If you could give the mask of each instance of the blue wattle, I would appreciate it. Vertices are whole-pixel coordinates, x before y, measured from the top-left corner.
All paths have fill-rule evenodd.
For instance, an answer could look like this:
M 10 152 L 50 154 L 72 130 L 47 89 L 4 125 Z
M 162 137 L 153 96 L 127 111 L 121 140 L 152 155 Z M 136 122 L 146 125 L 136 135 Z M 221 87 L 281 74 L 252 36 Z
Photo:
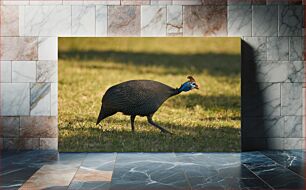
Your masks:
M 189 82 L 185 82 L 185 83 L 181 85 L 181 86 L 178 90 L 179 92 L 186 91 L 184 92 L 191 90 L 191 86 Z

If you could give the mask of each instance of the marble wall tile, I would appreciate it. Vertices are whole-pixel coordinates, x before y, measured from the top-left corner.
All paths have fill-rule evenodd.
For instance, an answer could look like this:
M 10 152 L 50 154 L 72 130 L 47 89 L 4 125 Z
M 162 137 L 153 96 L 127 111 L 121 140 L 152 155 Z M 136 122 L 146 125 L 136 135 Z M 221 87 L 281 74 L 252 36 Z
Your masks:
M 56 83 L 51 83 L 51 116 L 57 116 L 58 114 L 58 84 Z
M 139 36 L 140 34 L 140 6 L 108 6 L 108 36 Z
M 84 4 L 84 0 L 63 0 L 63 5 L 83 5 Z
M 305 147 L 305 145 L 304 141 L 306 141 L 302 138 L 284 138 L 284 149 L 287 150 L 302 149 L 306 148 Z
M 120 5 L 121 1 L 120 3 L 120 0 L 84 0 L 84 4 L 87 5 Z
M 39 138 L 37 137 L 44 138 L 57 138 L 58 134 L 57 121 L 57 117 L 41 116 L 32 116 L 28 117 L 22 116 L 24 117 L 20 117 L 20 137 L 29 138 Z
M 303 52 L 304 46 L 303 41 L 304 43 L 304 41 L 303 37 L 290 37 L 289 40 L 290 45 L 288 46 L 290 47 L 289 54 L 290 55 L 289 59 L 295 61 L 300 61 L 304 60 Z
M 34 61 L 13 61 L 12 64 L 12 82 L 35 82 L 36 80 L 36 62 Z
M 107 6 L 101 5 L 96 5 L 96 36 L 107 36 Z
M 45 150 L 57 150 L 58 148 L 58 138 L 40 138 L 40 149 Z
M 37 54 L 37 38 L 35 37 L 1 37 L 0 40 L 0 48 L 1 46 L 0 59 L 3 60 L 37 60 L 38 55 Z
M 58 74 L 57 76 L 58 70 L 57 65 L 57 61 L 37 61 L 37 79 L 36 77 L 37 82 L 57 82 Z
M 81 36 L 94 36 L 95 34 L 95 6 L 91 5 L 87 5 L 89 6 L 72 6 L 72 35 Z
M 267 37 L 267 60 L 271 60 L 288 61 L 289 59 L 289 38 L 287 37 Z
M 184 36 L 227 36 L 227 6 L 184 6 L 183 17 L 183 30 Z
M 149 5 L 150 4 L 150 0 L 121 0 L 121 5 Z
M 63 4 L 63 0 L 30 0 L 30 5 L 61 5 Z
M 227 5 L 227 0 L 202 0 L 202 4 L 205 5 Z
M 242 109 L 241 113 L 243 114 L 243 117 L 247 117 L 247 116 L 251 117 L 256 116 L 263 116 L 267 117 L 272 116 L 280 116 L 281 110 L 281 98 L 280 83 L 248 83 L 250 84 L 245 84 L 245 86 L 243 86 L 242 93 Z
M 173 0 L 172 3 L 174 5 L 200 5 L 202 4 L 202 0 L 187 0 L 189 1 L 185 0 Z
M 280 5 L 279 8 L 279 36 L 302 36 L 303 15 L 303 6 L 293 5 Z
M 25 115 L 29 115 L 30 105 L 30 95 L 29 84 L 27 83 L 1 83 L 1 102 L 1 115 L 4 116 L 12 116 Z
M 258 117 L 248 117 L 243 119 L 243 124 L 244 128 L 242 128 L 243 133 L 242 133 L 244 137 L 251 138 L 258 138 L 269 137 L 267 138 L 276 137 L 280 138 L 284 137 L 285 123 L 285 117 L 279 116 L 275 116 L 277 117 L 268 117 L 264 118 Z
M 58 60 L 58 41 L 57 37 L 39 37 L 38 40 L 38 59 L 41 60 Z
M 250 5 L 231 5 L 229 6 L 228 7 L 228 25 L 227 23 L 228 29 L 228 35 L 231 36 L 251 36 L 252 26 L 252 6 Z
M 278 6 L 276 5 L 267 5 L 269 6 L 263 5 L 254 5 L 253 7 L 252 32 L 252 36 L 277 36 L 278 34 Z
M 0 21 L 1 25 L 0 32 L 1 36 L 18 36 L 19 32 L 19 10 L 18 6 L 3 6 L 1 7 L 0 16 Z
M 39 143 L 39 138 L 20 138 L 18 144 L 18 149 L 27 150 L 35 150 L 39 149 L 40 141 Z
M 141 6 L 141 36 L 166 36 L 166 15 L 167 9 L 166 11 L 166 6 Z
M 48 6 L 26 6 L 24 12 L 25 16 L 24 21 L 24 31 L 25 35 L 30 36 L 66 36 L 71 35 L 71 6 L 61 6 L 52 5 Z
M 1 137 L 8 138 L 14 137 L 18 137 L 19 135 L 19 126 L 20 120 L 19 122 L 19 117 L 0 117 L 0 123 Z
M 151 0 L 151 5 L 171 5 L 172 4 L 172 0 Z
M 302 115 L 303 111 L 302 109 L 303 105 L 303 104 L 302 83 L 282 83 L 281 86 L 281 114 L 284 115 Z
M 2 0 L 2 4 L 5 5 L 29 5 L 30 0 Z
M 11 70 L 12 68 L 11 61 L 0 61 L 0 73 L 1 71 L 0 75 L 1 79 L 0 77 L 0 82 L 4 83 L 5 82 L 10 82 L 12 81 Z
M 51 112 L 51 84 L 49 83 L 32 83 L 31 85 L 30 94 L 31 92 L 30 101 L 30 115 L 39 116 L 50 116 Z
M 255 55 L 252 55 L 254 60 L 256 61 L 263 60 L 267 60 L 267 42 L 266 37 L 243 37 L 244 41 L 248 44 L 254 53 L 253 54 Z M 249 55 L 245 55 L 249 57 L 251 56 Z M 248 53 L 247 51 L 246 53 Z
M 170 36 L 182 36 L 183 34 L 183 7 L 179 5 L 174 5 L 170 6 L 167 6 L 167 35 Z
M 6 150 L 14 150 L 18 149 L 19 139 L 20 138 L 3 138 L 3 148 Z
M 284 149 L 284 138 L 267 138 L 266 141 L 266 148 L 270 150 L 280 150 Z
M 284 133 L 284 137 L 289 138 L 302 138 L 304 136 L 303 131 L 303 116 L 285 116 L 285 124 Z
M 285 61 L 258 61 L 256 64 L 256 71 L 252 70 L 254 67 L 251 68 L 246 71 L 247 76 L 248 75 L 253 75 L 253 72 L 257 72 L 254 74 L 256 75 L 256 79 L 249 79 L 250 81 L 263 82 L 303 82 L 304 74 L 304 65 L 302 61 L 291 61 L 293 62 Z M 251 63 L 249 64 L 253 64 L 255 63 Z
M 228 0 L 227 4 L 228 2 L 228 5 L 248 5 L 252 4 L 252 0 L 243 0 L 245 1 L 237 0 Z

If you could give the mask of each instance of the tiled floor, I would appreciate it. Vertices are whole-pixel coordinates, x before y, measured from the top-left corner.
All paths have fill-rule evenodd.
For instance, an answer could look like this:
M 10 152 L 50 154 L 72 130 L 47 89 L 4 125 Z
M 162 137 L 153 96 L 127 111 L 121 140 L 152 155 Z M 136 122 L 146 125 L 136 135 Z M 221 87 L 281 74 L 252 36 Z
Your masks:
M 81 190 L 94 189 L 126 190 L 135 189 L 159 190 L 174 189 L 220 189 L 304 189 L 304 184 L 305 176 L 304 169 L 305 159 L 303 151 L 271 151 L 255 152 L 233 153 L 60 153 L 49 151 L 30 151 L 26 152 L 2 152 L 1 156 L 0 183 L 0 189 L 28 189 L 33 190 L 37 189 L 52 190 L 67 189 L 72 190 L 83 189 Z

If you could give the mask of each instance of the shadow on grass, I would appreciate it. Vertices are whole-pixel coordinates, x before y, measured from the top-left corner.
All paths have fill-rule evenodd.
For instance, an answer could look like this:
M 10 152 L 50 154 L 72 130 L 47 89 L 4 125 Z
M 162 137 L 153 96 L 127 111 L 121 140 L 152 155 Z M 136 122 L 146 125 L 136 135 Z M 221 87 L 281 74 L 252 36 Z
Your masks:
M 83 67 L 89 68 L 100 69 L 104 69 L 102 62 L 109 61 L 122 64 L 133 64 L 137 66 L 157 66 L 167 68 L 168 74 L 185 74 L 190 72 L 195 74 L 203 72 L 205 69 L 210 74 L 218 76 L 225 76 L 240 75 L 240 55 L 234 54 L 217 54 L 213 53 L 201 54 L 174 54 L 160 53 L 130 52 L 108 51 L 97 51 L 93 50 L 87 51 L 72 50 L 68 51 L 59 51 L 59 59 L 71 59 L 85 61 L 89 61 L 93 60 L 97 61 L 101 61 L 101 64 L 89 65 Z
M 105 127 L 101 129 L 95 127 L 91 127 L 75 130 L 74 133 L 63 138 L 60 134 L 59 143 L 60 151 L 67 151 L 88 152 L 92 151 L 97 152 L 174 152 L 187 152 L 191 151 L 195 152 L 212 151 L 239 151 L 240 137 L 240 129 L 236 128 L 232 128 L 225 126 L 218 128 L 207 127 L 201 126 L 193 128 L 189 128 L 189 131 L 179 129 L 182 125 L 174 125 L 172 122 L 171 126 L 166 127 L 175 133 L 172 135 L 162 133 L 157 129 L 148 131 L 140 128 L 143 127 L 152 127 L 142 121 L 138 121 L 136 124 L 136 131 L 133 133 L 130 128 L 122 130 L 108 129 Z M 167 125 L 167 123 L 161 122 L 160 125 Z

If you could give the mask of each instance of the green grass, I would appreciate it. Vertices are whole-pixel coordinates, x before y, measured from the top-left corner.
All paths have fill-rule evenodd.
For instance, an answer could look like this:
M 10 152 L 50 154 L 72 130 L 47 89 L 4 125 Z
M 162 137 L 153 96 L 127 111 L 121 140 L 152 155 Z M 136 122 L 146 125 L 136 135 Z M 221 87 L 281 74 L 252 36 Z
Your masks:
M 240 151 L 240 40 L 236 38 L 60 38 L 59 44 L 59 151 L 129 152 L 149 151 L 170 152 Z M 95 125 L 101 104 L 101 99 L 104 92 L 113 85 L 125 81 L 135 79 L 150 79 L 159 81 L 174 87 L 179 87 L 181 83 L 185 82 L 188 75 L 193 75 L 200 85 L 200 90 L 195 90 L 175 96 L 166 101 L 152 118 L 163 127 L 172 131 L 174 135 L 163 134 L 157 129 L 147 123 L 146 118 L 136 116 L 135 127 L 135 133 L 131 132 L 129 116 L 125 116 L 119 113 L 102 121 L 102 129 Z

